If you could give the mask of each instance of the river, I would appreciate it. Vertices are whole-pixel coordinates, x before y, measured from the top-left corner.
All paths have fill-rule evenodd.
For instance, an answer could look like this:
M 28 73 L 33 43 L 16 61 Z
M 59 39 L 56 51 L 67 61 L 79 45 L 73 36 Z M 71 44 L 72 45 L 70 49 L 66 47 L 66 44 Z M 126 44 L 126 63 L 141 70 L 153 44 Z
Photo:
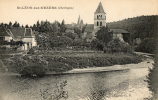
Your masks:
M 59 75 L 52 75 L 46 76 L 42 78 L 37 78 L 33 79 L 27 78 L 22 78 L 18 76 L 10 75 L 0 75 L 0 100 L 143 100 L 143 99 L 151 96 L 150 92 L 145 81 L 148 74 L 148 67 L 152 67 L 153 60 L 149 60 L 138 64 L 134 64 L 122 65 L 120 66 L 125 66 L 130 68 L 129 70 L 117 71 L 102 72 L 92 73 L 73 74 Z

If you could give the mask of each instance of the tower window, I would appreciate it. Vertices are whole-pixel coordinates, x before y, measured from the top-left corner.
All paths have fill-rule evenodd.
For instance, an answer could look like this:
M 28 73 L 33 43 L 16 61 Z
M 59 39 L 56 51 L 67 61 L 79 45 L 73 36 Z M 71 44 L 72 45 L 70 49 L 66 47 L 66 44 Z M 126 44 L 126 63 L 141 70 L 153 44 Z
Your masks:
M 102 22 L 100 22 L 100 26 L 102 26 Z
M 100 15 L 100 18 L 102 18 L 102 15 Z
M 97 26 L 99 26 L 99 22 L 97 20 Z

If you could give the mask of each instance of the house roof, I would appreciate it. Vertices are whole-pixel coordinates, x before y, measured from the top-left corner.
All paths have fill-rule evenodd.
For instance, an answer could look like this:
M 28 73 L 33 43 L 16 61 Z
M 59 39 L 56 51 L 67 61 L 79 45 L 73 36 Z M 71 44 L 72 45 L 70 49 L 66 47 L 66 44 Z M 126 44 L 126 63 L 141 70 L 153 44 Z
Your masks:
M 98 13 L 105 13 L 101 2 L 100 2 L 97 9 L 96 8 L 95 14 Z
M 0 27 L 0 34 L 1 38 L 3 36 L 10 36 L 4 28 Z
M 10 30 L 14 37 L 15 38 L 23 38 L 24 36 L 25 28 L 17 27 L 13 27 L 15 28 L 11 28 Z
M 14 27 L 10 29 L 9 30 L 11 35 L 12 33 L 12 35 L 15 39 L 19 39 L 26 38 L 34 36 L 34 35 L 31 28 L 24 28 L 18 27 Z
M 116 34 L 125 33 L 129 33 L 129 32 L 123 29 L 110 29 L 110 31 Z
M 94 25 L 92 24 L 87 24 L 86 29 L 85 27 L 85 32 L 93 32 L 94 29 Z

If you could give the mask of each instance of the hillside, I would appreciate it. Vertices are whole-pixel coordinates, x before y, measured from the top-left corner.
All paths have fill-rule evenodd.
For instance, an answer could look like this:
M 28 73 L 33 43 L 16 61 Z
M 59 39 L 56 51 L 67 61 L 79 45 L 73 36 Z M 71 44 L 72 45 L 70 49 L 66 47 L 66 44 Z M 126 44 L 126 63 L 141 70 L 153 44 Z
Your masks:
M 151 16 L 142 16 L 131 18 L 125 19 L 120 21 L 114 22 L 109 23 L 107 24 L 110 29 L 124 29 L 130 32 L 131 34 L 132 32 L 132 37 L 133 39 L 138 38 L 142 38 L 140 39 L 155 37 L 158 31 L 157 32 L 158 28 L 157 29 L 158 25 L 158 15 L 153 15 Z

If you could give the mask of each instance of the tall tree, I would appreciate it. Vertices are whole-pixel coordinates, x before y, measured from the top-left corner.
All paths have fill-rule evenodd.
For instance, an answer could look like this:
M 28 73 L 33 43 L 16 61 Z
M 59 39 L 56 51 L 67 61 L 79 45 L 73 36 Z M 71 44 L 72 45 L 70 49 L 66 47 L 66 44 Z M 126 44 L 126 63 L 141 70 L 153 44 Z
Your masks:
M 108 27 L 102 27 L 96 34 L 96 38 L 100 41 L 101 41 L 105 43 L 105 45 L 110 41 L 112 40 L 112 33 L 110 32 L 109 31 Z
M 60 30 L 61 32 L 65 32 L 66 31 L 66 27 L 64 19 L 63 19 L 60 26 Z

